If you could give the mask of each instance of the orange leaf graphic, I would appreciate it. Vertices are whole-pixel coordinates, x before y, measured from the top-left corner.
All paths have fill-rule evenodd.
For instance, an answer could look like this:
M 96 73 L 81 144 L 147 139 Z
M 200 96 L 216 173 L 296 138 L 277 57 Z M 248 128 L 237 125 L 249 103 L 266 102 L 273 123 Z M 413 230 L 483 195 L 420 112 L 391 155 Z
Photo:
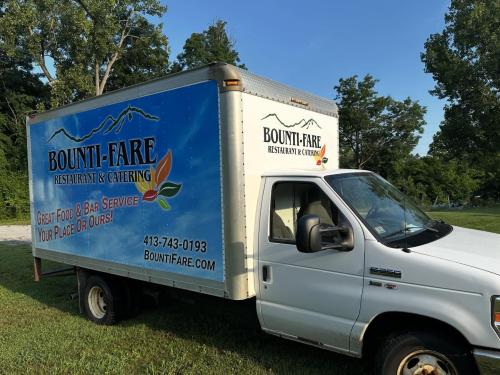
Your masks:
M 321 149 L 319 155 L 321 159 L 325 154 L 326 150 L 326 143 Z
M 167 178 L 170 172 L 172 163 L 172 154 L 171 150 L 168 150 L 167 154 L 161 159 L 157 166 L 156 171 L 156 184 L 159 185 L 166 178 Z

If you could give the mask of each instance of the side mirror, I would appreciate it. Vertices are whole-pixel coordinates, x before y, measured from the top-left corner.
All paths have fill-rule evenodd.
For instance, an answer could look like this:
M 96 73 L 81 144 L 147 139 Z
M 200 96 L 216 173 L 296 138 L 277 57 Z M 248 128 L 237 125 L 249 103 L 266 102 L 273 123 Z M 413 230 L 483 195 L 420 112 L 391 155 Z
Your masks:
M 308 253 L 312 253 L 320 251 L 322 249 L 322 245 L 320 229 L 320 220 L 318 216 L 312 215 L 303 215 L 299 220 L 297 225 L 296 242 L 297 249 L 301 252 Z
M 296 242 L 297 249 L 301 252 L 308 253 L 314 253 L 322 250 L 333 249 L 341 251 L 351 251 L 354 247 L 354 238 L 352 229 L 350 227 L 330 226 L 323 228 L 320 227 L 320 220 L 318 216 L 314 215 L 305 215 L 299 219 L 297 227 Z M 323 235 L 338 237 L 339 241 L 333 242 L 335 243 L 327 242 L 323 243 Z

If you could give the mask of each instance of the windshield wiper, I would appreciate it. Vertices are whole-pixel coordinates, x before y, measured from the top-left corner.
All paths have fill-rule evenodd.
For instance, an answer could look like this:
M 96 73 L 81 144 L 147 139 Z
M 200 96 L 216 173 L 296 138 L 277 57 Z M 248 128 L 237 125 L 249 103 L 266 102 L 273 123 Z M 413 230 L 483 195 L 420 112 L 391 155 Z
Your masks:
M 426 225 L 421 227 L 415 226 L 407 226 L 384 237 L 383 237 L 385 241 L 389 238 L 399 234 L 404 234 L 413 229 L 423 229 L 428 230 L 432 232 L 439 233 L 439 229 L 433 228 L 433 225 L 438 221 L 432 220 L 431 222 Z
M 435 225 L 439 223 L 439 221 L 432 219 L 424 226 L 422 227 L 421 228 L 429 230 L 433 232 L 439 232 L 439 230 L 435 228 L 434 229 Z

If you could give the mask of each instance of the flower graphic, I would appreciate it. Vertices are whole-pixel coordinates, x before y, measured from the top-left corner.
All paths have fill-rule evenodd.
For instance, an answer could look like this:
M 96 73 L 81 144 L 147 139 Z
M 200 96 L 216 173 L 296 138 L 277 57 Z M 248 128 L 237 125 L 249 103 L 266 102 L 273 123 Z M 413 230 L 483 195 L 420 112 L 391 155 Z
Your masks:
M 328 158 L 324 156 L 326 151 L 326 144 L 322 146 L 322 147 L 318 154 L 314 155 L 314 157 L 317 166 L 324 166 L 328 162 Z
M 167 201 L 167 198 L 171 198 L 177 195 L 182 185 L 168 181 L 162 182 L 168 178 L 172 165 L 172 151 L 169 149 L 165 156 L 157 164 L 156 169 L 150 168 L 150 172 L 151 176 L 150 181 L 148 181 L 141 179 L 135 182 L 135 184 L 139 192 L 143 193 L 143 200 L 152 202 L 155 201 L 159 204 L 162 209 L 170 210 L 170 206 Z

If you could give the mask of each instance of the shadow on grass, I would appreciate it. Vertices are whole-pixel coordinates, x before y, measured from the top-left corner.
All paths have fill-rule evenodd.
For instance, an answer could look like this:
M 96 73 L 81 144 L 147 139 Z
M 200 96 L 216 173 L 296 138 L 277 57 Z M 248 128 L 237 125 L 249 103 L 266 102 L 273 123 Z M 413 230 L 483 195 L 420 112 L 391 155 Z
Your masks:
M 126 325 L 132 325 L 138 322 L 146 324 L 155 329 L 170 332 L 179 337 L 196 341 L 200 344 L 216 347 L 221 352 L 236 352 L 257 362 L 263 367 L 277 374 L 305 373 L 314 374 L 364 374 L 362 361 L 303 344 L 294 342 L 266 334 L 261 331 L 256 313 L 255 300 L 239 301 L 230 301 L 212 297 L 188 293 L 182 293 L 183 297 L 191 300 L 179 301 L 175 299 L 162 298 L 160 306 L 149 311 L 145 311 L 134 321 L 125 322 Z
M 70 295 L 77 291 L 76 277 L 72 276 L 47 278 L 38 283 L 34 282 L 33 277 L 33 261 L 31 245 L 20 241 L 0 241 L 0 285 L 13 292 L 26 295 L 48 306 L 56 308 L 64 312 L 73 313 L 78 313 L 78 304 L 74 301 L 70 299 Z M 58 269 L 63 267 L 59 264 L 47 261 L 43 263 L 44 268 L 51 269 Z
M 199 345 L 212 347 L 223 355 L 227 353 L 235 353 L 257 363 L 264 369 L 276 374 L 308 373 L 313 374 L 361 374 L 365 372 L 361 361 L 309 346 L 289 341 L 265 334 L 260 329 L 255 310 L 255 301 L 251 300 L 241 302 L 229 301 L 188 292 L 176 291 L 177 298 L 173 298 L 169 292 L 160 298 L 159 307 L 145 307 L 137 317 L 120 323 L 121 328 L 133 327 L 138 324 L 144 324 L 152 329 L 167 332 L 179 338 L 191 341 Z M 76 291 L 76 280 L 75 276 L 45 278 L 39 283 L 35 283 L 32 277 L 33 273 L 31 249 L 28 245 L 14 245 L 0 242 L 0 286 L 16 293 L 27 295 L 40 303 L 74 315 L 78 315 L 78 302 L 69 298 L 70 294 Z M 43 265 L 52 268 L 58 265 L 46 261 Z

